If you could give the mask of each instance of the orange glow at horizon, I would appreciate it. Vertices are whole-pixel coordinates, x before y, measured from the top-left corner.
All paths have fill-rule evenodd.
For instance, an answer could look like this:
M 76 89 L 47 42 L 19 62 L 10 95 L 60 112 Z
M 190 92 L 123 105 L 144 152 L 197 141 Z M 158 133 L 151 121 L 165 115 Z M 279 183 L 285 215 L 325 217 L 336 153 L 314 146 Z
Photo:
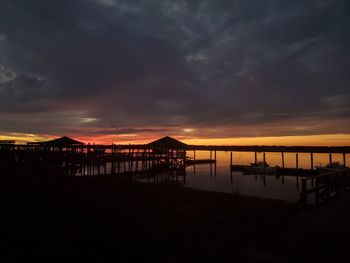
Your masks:
M 16 141 L 16 144 L 25 144 L 29 142 L 35 142 L 46 141 L 57 137 L 53 136 L 47 135 L 43 135 L 30 134 L 22 133 L 11 133 L 1 134 L 0 132 L 0 140 L 12 140 Z
M 199 145 L 266 145 L 270 146 L 274 145 L 289 146 L 350 146 L 350 134 L 328 134 L 324 135 L 319 135 L 297 136 L 290 136 L 268 137 L 234 138 L 226 138 L 204 139 L 186 139 L 182 141 L 188 144 Z
M 192 138 L 188 136 L 183 136 L 169 135 L 188 144 L 199 145 L 272 145 L 295 146 L 350 146 L 350 134 L 327 134 L 325 135 L 293 136 L 268 137 L 234 138 Z M 75 135 L 69 136 L 84 143 L 97 144 L 146 144 L 165 135 L 139 135 L 135 134 L 123 135 L 114 135 L 93 136 L 83 136 Z M 0 140 L 15 140 L 16 143 L 23 144 L 29 142 L 47 141 L 58 137 L 59 136 L 41 135 L 18 133 L 9 133 L 5 134 L 0 134 Z

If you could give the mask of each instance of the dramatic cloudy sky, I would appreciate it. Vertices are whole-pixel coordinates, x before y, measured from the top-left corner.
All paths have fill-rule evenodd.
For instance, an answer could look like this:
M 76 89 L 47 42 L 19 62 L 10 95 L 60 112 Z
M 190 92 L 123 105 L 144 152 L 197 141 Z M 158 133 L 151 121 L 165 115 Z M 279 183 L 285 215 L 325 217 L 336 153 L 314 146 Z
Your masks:
M 0 0 L 0 132 L 1 136 L 52 136 L 67 135 L 79 137 L 116 140 L 139 139 L 168 134 L 186 138 L 219 138 L 314 135 L 325 134 L 350 134 L 350 2 L 346 0 L 141 0 Z

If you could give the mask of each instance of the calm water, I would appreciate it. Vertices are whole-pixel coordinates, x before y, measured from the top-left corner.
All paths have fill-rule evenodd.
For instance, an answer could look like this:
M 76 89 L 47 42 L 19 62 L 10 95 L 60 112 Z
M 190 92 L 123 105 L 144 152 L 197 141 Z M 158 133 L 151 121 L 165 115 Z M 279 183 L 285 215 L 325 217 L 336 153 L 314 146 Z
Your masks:
M 217 152 L 216 174 L 215 171 L 215 165 L 206 164 L 187 167 L 186 172 L 186 182 L 184 186 L 189 188 L 212 191 L 229 193 L 266 198 L 284 200 L 294 202 L 298 200 L 300 196 L 301 186 L 301 177 L 283 176 L 277 177 L 273 175 L 248 175 L 241 172 L 230 172 L 230 152 Z M 254 153 L 250 152 L 233 152 L 233 164 L 248 164 L 254 161 Z M 282 162 L 281 153 L 266 153 L 266 161 L 272 166 L 278 165 L 282 167 Z M 311 168 L 311 159 L 310 154 L 303 154 L 299 153 L 299 168 Z M 314 165 L 326 165 L 329 161 L 329 154 L 314 154 Z M 285 167 L 296 167 L 296 153 L 285 153 Z M 196 159 L 209 159 L 211 154 L 207 151 L 196 151 Z M 343 158 L 342 154 L 332 154 L 333 161 L 343 162 Z M 263 153 L 258 153 L 258 161 L 263 159 Z M 193 152 L 189 152 L 188 155 L 193 158 Z M 350 164 L 349 156 L 347 156 L 346 162 Z
M 301 177 L 290 176 L 260 175 L 250 175 L 239 172 L 230 172 L 230 152 L 217 152 L 217 164 L 202 164 L 194 166 L 190 166 L 186 168 L 186 181 L 184 187 L 203 190 L 228 193 L 265 198 L 284 200 L 294 202 L 298 200 L 300 196 L 301 186 Z M 248 164 L 254 161 L 254 153 L 250 152 L 233 152 L 233 164 Z M 266 161 L 272 166 L 282 166 L 282 160 L 281 153 L 266 153 Z M 305 154 L 299 153 L 299 167 L 309 169 L 311 166 L 311 161 L 310 154 Z M 314 165 L 325 165 L 329 163 L 329 154 L 314 154 Z M 285 167 L 296 167 L 296 153 L 285 153 Z M 210 151 L 196 151 L 196 159 L 210 159 Z M 343 162 L 343 158 L 342 154 L 332 154 L 332 160 L 335 161 Z M 258 161 L 263 160 L 263 154 L 258 152 Z M 107 164 L 107 174 L 111 171 L 111 163 Z M 154 180 L 138 179 L 138 181 L 147 182 L 154 182 Z M 348 154 L 345 159 L 348 165 L 350 162 L 350 156 Z M 193 159 L 193 151 L 186 154 Z M 214 151 L 212 156 L 214 159 Z

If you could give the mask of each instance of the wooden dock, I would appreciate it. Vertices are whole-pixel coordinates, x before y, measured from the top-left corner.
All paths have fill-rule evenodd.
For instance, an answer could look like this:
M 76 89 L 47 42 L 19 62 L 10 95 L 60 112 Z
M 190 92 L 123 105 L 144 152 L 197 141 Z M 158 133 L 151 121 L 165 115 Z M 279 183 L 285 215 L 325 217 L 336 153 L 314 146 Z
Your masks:
M 345 170 L 331 172 L 318 175 L 302 179 L 302 188 L 301 197 L 299 202 L 305 205 L 310 201 L 311 195 L 314 195 L 314 203 L 317 204 L 326 200 L 333 196 L 334 196 L 345 190 L 349 190 L 350 186 L 350 169 L 343 169 Z
M 214 159 L 187 159 L 186 161 L 186 165 L 188 166 L 192 165 L 207 164 L 212 164 L 216 163 L 216 160 Z
M 216 176 L 217 151 L 230 152 L 230 171 L 247 171 L 248 165 L 234 165 L 233 152 L 252 152 L 253 162 L 257 163 L 257 153 L 261 152 L 265 161 L 266 153 L 279 152 L 281 157 L 281 165 L 272 173 L 273 175 L 302 177 L 303 187 L 301 200 L 306 200 L 311 193 L 315 193 L 317 203 L 329 196 L 327 191 L 338 193 L 338 190 L 333 191 L 332 189 L 343 189 L 349 185 L 347 180 L 349 176 L 341 173 L 335 176 L 325 175 L 320 175 L 314 169 L 314 153 L 328 153 L 330 164 L 332 160 L 332 153 L 342 154 L 344 167 L 346 164 L 346 155 L 350 153 L 350 147 L 318 147 L 256 146 L 216 146 L 188 145 L 167 136 L 151 143 L 142 145 L 106 145 L 84 144 L 66 137 L 62 137 L 51 141 L 24 145 L 17 145 L 12 141 L 1 141 L 0 146 L 0 164 L 9 174 L 25 172 L 47 174 L 61 174 L 67 176 L 140 176 L 145 175 L 158 177 L 157 181 L 185 182 L 186 170 L 187 166 L 193 165 L 195 174 L 196 165 L 210 164 L 210 175 Z M 310 169 L 299 169 L 299 153 L 310 153 Z M 290 168 L 285 167 L 285 153 L 295 153 L 295 168 Z M 196 159 L 196 151 L 208 151 L 210 159 Z M 188 151 L 193 151 L 193 159 L 189 159 L 187 155 Z M 167 177 L 163 172 L 169 174 L 174 177 Z M 184 180 L 178 180 L 182 176 Z
M 284 176 L 313 176 L 318 175 L 318 171 L 316 170 L 309 169 L 295 168 L 290 168 L 276 167 L 276 169 L 274 170 L 267 170 L 265 173 L 264 170 L 258 171 L 254 171 L 254 173 L 258 174 L 260 173 L 273 175 Z M 246 171 L 252 172 L 249 165 L 230 165 L 231 171 L 235 171 L 248 172 Z

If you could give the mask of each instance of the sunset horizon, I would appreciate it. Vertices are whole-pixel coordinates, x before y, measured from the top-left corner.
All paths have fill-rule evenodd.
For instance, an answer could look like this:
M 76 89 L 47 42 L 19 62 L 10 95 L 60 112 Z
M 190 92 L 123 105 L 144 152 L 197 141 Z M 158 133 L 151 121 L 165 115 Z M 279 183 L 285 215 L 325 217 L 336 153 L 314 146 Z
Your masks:
M 348 257 L 348 239 L 350 228 L 350 0 L 19 0 L 0 0 L 0 241 L 1 245 L 0 262 L 19 262 L 28 261 L 63 262 L 67 260 L 101 262 L 251 262 L 302 263 L 341 262 Z
M 152 134 L 144 136 L 131 134 L 125 135 L 108 135 L 92 137 L 81 135 L 71 135 L 67 134 L 57 135 L 43 135 L 43 136 L 31 134 L 9 134 L 5 135 L 1 135 L 0 140 L 12 140 L 19 144 L 24 144 L 34 142 L 41 142 L 58 138 L 63 136 L 67 136 L 83 142 L 87 144 L 99 144 L 103 145 L 118 144 L 146 144 L 165 136 L 170 136 L 182 141 L 187 144 L 194 145 L 205 145 L 228 146 L 306 146 L 350 146 L 350 134 L 330 134 L 316 135 L 294 136 L 280 136 L 258 137 L 219 138 L 208 138 L 192 137 L 184 135 L 170 134 Z

